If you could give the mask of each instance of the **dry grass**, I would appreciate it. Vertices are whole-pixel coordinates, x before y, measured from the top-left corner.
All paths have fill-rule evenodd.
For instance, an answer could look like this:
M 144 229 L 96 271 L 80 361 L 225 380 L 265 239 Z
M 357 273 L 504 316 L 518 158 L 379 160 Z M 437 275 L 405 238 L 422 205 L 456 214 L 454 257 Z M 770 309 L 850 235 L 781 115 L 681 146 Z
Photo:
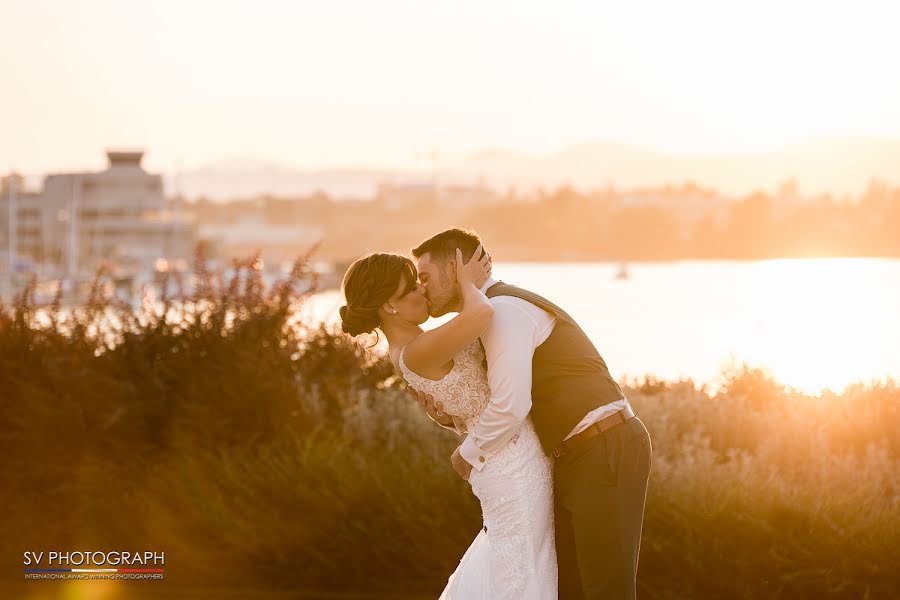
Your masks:
M 448 467 L 456 437 L 430 423 L 390 378 L 388 366 L 334 331 L 290 323 L 302 298 L 291 292 L 309 273 L 300 259 L 290 280 L 271 290 L 263 288 L 250 260 L 242 265 L 242 280 L 217 283 L 198 260 L 196 293 L 133 311 L 96 297 L 83 308 L 40 324 L 27 292 L 14 306 L 0 310 L 0 450 L 5 460 L 0 543 L 8 557 L 29 549 L 153 549 L 167 552 L 167 587 L 227 580 L 246 587 L 438 592 L 480 525 L 478 503 Z M 688 382 L 636 384 L 626 392 L 652 434 L 654 453 L 639 580 L 644 598 L 885 598 L 900 595 L 896 571 L 900 532 L 900 390 L 896 384 L 860 386 L 819 398 L 791 392 L 754 371 L 741 371 L 715 396 Z

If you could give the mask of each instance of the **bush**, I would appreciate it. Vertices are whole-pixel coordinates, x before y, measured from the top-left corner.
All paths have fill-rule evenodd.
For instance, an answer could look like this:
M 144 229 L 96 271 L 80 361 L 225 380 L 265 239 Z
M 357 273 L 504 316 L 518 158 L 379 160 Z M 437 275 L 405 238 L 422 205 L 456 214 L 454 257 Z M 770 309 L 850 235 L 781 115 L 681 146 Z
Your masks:
M 218 581 L 264 588 L 365 590 L 379 597 L 389 590 L 436 596 L 481 524 L 477 501 L 450 469 L 448 460 L 458 438 L 432 424 L 403 392 L 387 362 L 332 328 L 298 322 L 298 310 L 313 282 L 304 256 L 287 279 L 266 290 L 254 259 L 237 264 L 236 276 L 224 283 L 206 271 L 198 256 L 192 293 L 145 303 L 139 311 L 103 299 L 99 280 L 87 305 L 70 311 L 35 306 L 30 289 L 0 313 L 0 446 L 8 477 L 0 495 L 5 510 L 0 529 L 3 551 L 67 549 L 149 549 L 167 552 L 167 588 Z M 783 388 L 760 373 L 744 369 L 713 394 L 689 382 L 669 383 L 649 378 L 625 390 L 651 433 L 654 451 L 639 576 L 642 596 L 653 598 L 879 598 L 900 595 L 893 558 L 900 543 L 899 388 L 894 383 L 855 387 L 813 398 Z

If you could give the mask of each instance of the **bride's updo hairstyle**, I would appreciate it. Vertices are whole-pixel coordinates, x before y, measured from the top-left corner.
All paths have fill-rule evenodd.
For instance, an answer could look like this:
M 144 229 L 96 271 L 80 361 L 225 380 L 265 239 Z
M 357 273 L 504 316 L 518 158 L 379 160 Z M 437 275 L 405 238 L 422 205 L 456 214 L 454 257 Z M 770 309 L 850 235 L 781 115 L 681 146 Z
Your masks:
M 352 336 L 374 332 L 380 321 L 378 310 L 396 292 L 401 281 L 405 281 L 408 287 L 412 288 L 416 287 L 417 273 L 414 263 L 409 257 L 393 253 L 372 253 L 357 260 L 348 268 L 343 280 L 342 287 L 346 302 L 340 309 L 343 331 Z

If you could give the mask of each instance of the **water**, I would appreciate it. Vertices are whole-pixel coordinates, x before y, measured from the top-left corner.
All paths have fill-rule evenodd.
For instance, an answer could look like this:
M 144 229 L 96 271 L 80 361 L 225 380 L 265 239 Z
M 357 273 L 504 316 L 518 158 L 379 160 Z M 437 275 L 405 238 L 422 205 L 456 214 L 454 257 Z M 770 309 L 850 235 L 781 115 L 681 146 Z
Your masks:
M 837 391 L 854 382 L 870 382 L 888 377 L 900 380 L 900 259 L 807 259 L 748 262 L 698 261 L 629 264 L 629 280 L 617 280 L 618 263 L 495 263 L 494 276 L 544 295 L 567 310 L 588 333 L 618 379 L 648 375 L 667 380 L 690 378 L 698 383 L 719 384 L 723 371 L 743 364 L 764 369 L 784 384 L 815 394 L 827 388 Z M 343 298 L 336 291 L 319 295 L 309 309 L 314 318 L 335 320 Z

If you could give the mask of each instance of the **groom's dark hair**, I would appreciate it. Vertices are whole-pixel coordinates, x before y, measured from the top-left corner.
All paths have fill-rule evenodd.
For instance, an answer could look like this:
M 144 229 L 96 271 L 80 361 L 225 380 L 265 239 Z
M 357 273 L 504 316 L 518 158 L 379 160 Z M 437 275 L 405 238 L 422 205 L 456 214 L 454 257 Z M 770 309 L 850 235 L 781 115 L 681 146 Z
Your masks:
M 460 248 L 464 261 L 470 260 L 477 246 L 482 243 L 480 238 L 476 232 L 457 228 L 452 228 L 439 233 L 424 241 L 411 251 L 416 260 L 425 254 L 430 254 L 431 261 L 445 264 L 456 257 L 456 249 Z M 486 251 L 482 246 L 482 257 Z

